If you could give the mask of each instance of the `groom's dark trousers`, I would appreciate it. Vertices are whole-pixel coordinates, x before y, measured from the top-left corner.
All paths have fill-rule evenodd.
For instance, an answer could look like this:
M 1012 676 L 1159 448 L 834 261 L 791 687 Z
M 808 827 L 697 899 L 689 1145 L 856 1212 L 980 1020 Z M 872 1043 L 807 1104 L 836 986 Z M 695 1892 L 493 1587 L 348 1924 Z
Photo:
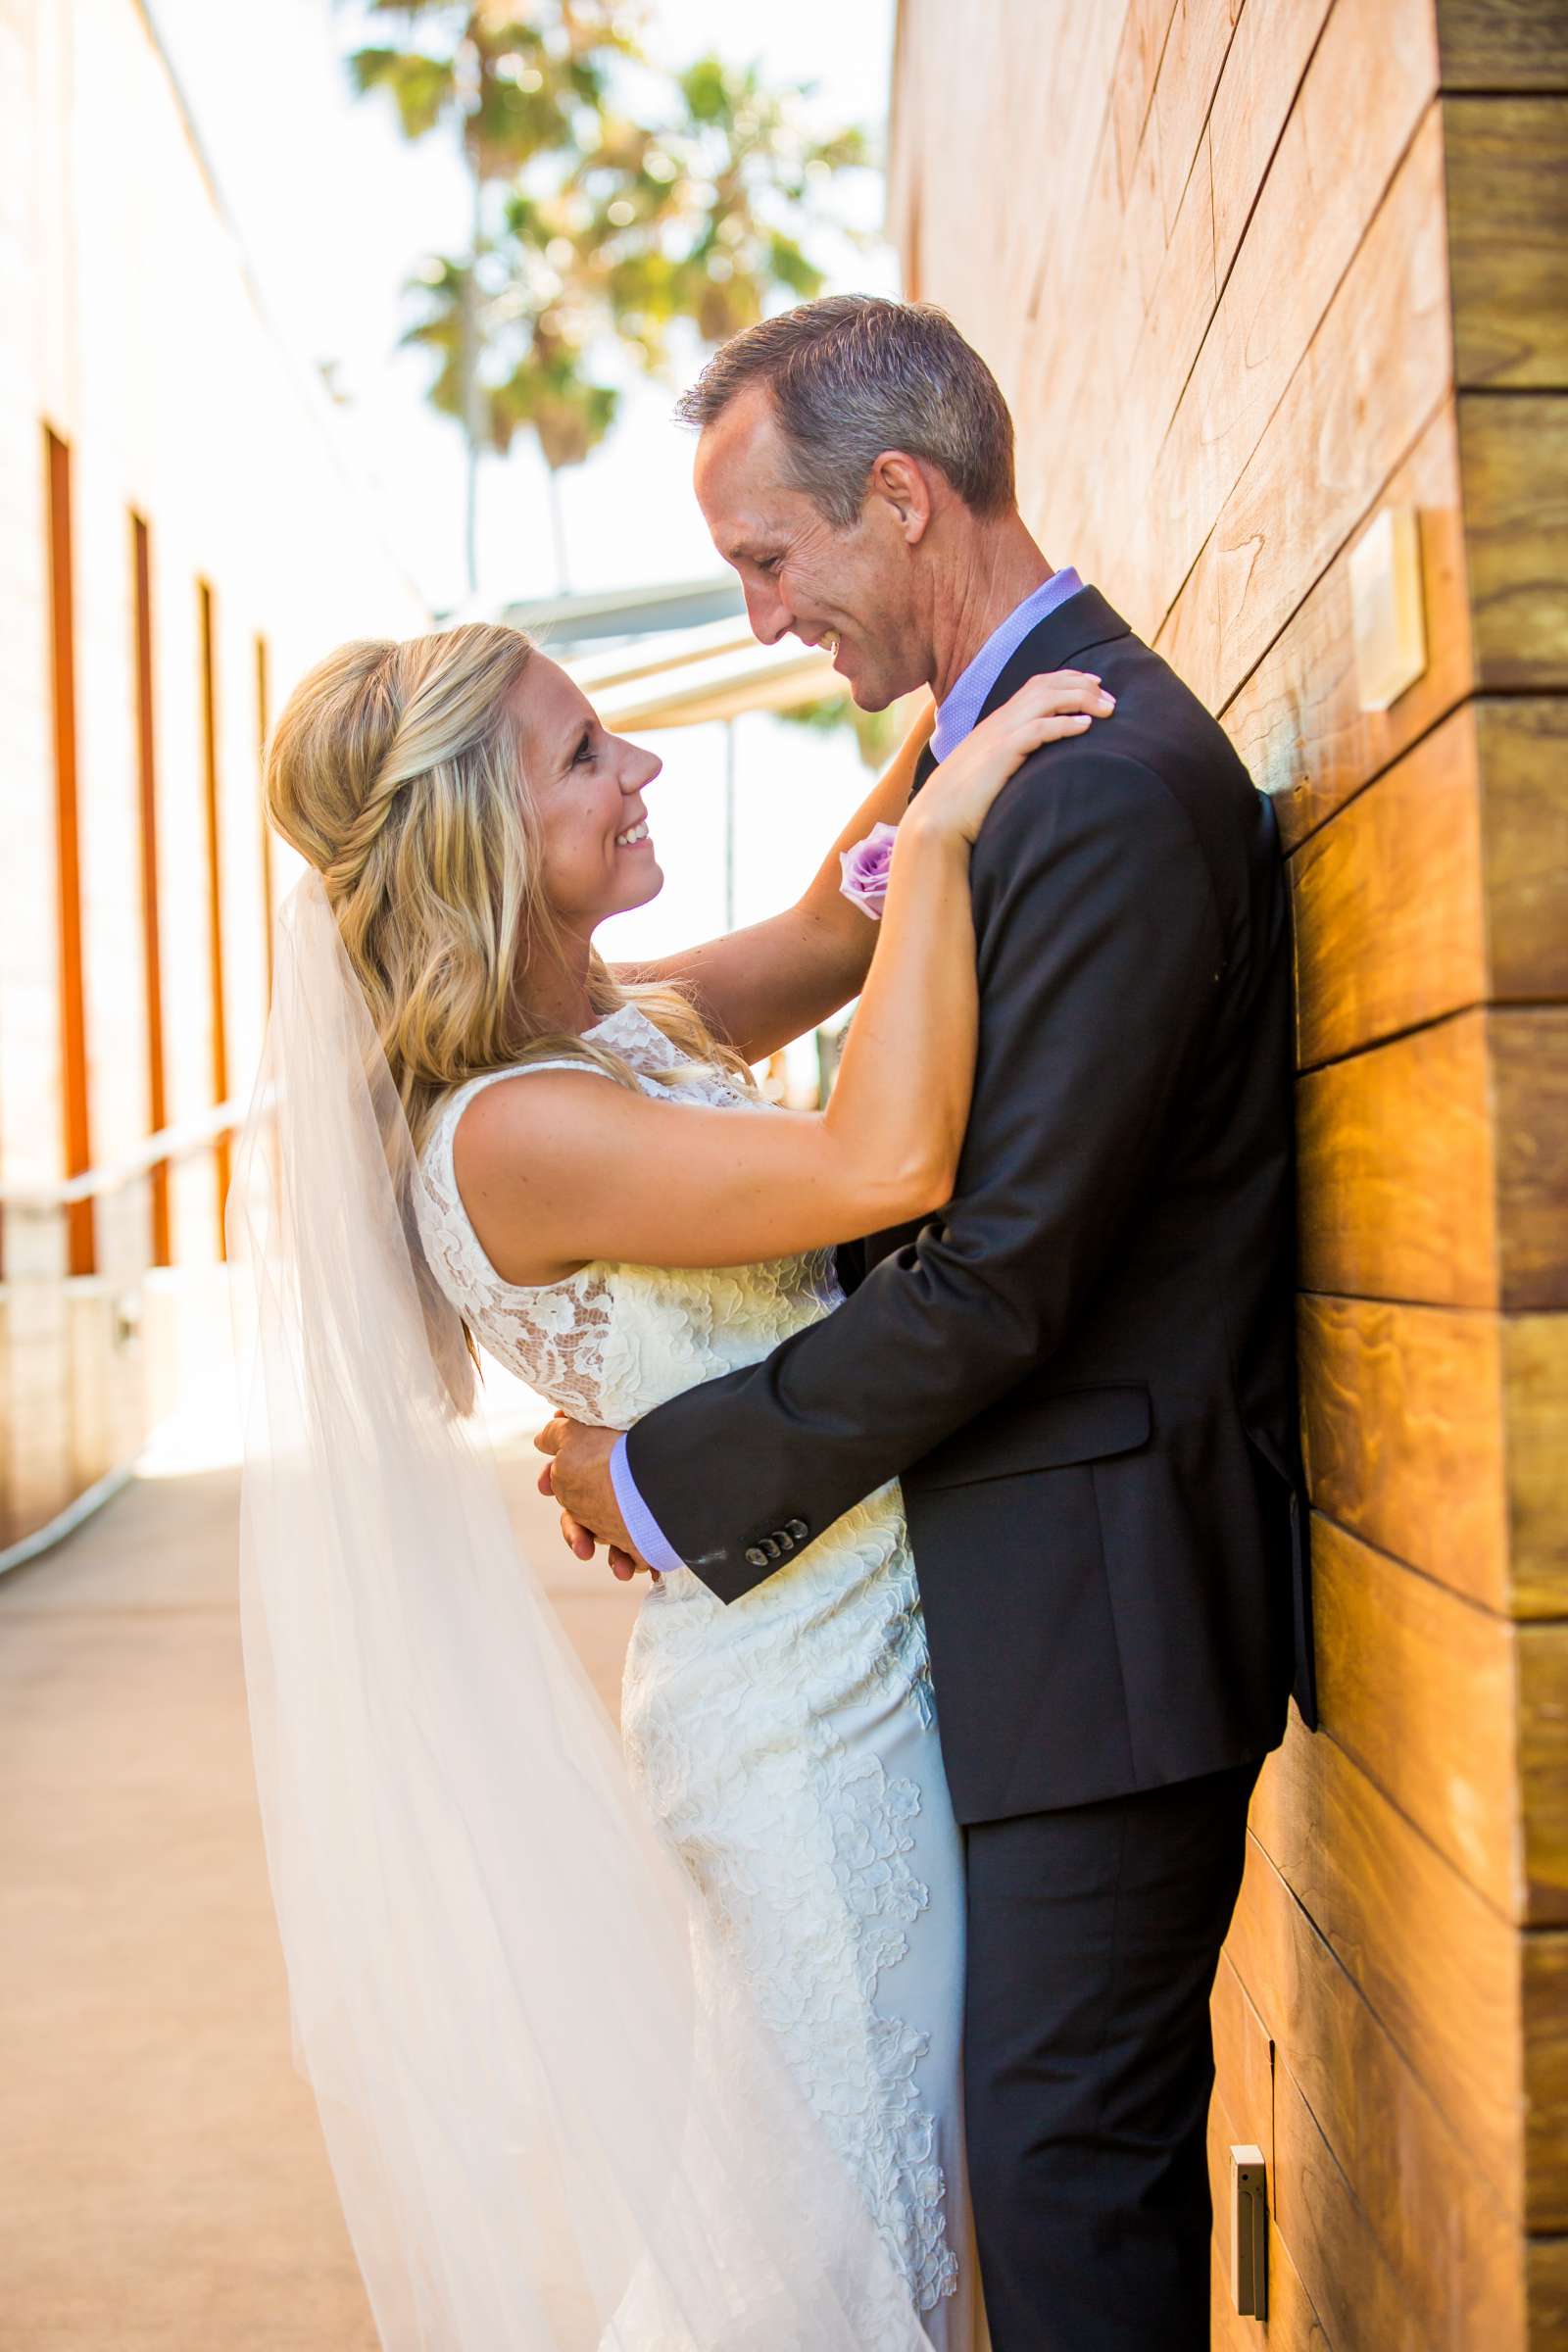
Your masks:
M 995 2352 L 1207 2352 L 1209 2210 L 1203 2135 L 1212 2075 L 1207 1998 L 1241 1877 L 1248 1794 L 1263 1755 L 1281 1738 L 1289 1690 L 1313 1722 L 1309 1592 L 1294 1370 L 1290 942 L 1277 825 L 1215 722 L 1092 587 L 1062 603 L 1016 650 L 988 700 L 994 710 L 1030 675 L 1070 665 L 1097 670 L 1117 701 L 1113 717 L 1028 760 L 992 809 L 971 859 L 982 1022 L 973 1110 L 953 1203 L 925 1226 L 877 1235 L 840 1253 L 847 1304 L 754 1366 L 671 1400 L 631 1432 L 628 1460 L 639 1491 L 674 1548 L 725 1601 L 752 1590 L 884 1480 L 901 1474 L 929 1636 L 944 1762 L 969 1858 L 966 2079 L 972 2181 Z

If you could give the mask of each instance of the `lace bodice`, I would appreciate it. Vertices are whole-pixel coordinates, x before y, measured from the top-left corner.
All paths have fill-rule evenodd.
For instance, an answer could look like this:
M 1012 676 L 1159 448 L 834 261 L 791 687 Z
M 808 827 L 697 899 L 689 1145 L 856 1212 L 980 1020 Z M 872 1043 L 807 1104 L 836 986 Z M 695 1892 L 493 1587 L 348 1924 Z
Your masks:
M 556 1405 L 583 1421 L 623 1429 L 661 1403 L 710 1377 L 760 1359 L 784 1338 L 829 1311 L 841 1299 L 828 1249 L 731 1269 L 676 1269 L 596 1262 L 552 1285 L 518 1286 L 504 1282 L 487 1259 L 463 1206 L 454 1173 L 453 1141 L 465 1108 L 484 1088 L 522 1072 L 501 1069 L 455 1089 L 437 1114 L 422 1155 L 418 1217 L 424 1248 L 440 1287 L 486 1349 Z M 587 1033 L 624 1056 L 648 1094 L 664 1093 L 657 1074 L 685 1058 L 645 1014 L 628 1004 Z M 716 1066 L 681 1082 L 681 1099 L 735 1108 L 738 1115 L 784 1117 Z M 527 1070 L 593 1067 L 579 1061 L 525 1064 Z

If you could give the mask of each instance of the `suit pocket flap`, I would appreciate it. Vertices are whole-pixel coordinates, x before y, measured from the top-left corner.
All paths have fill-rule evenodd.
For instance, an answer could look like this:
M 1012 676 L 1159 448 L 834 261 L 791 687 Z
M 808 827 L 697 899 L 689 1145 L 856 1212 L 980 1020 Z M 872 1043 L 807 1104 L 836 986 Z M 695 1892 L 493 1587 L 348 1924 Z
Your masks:
M 1006 1402 L 956 1433 L 916 1463 L 906 1477 L 916 1487 L 951 1487 L 1090 1461 L 1136 1449 L 1148 1442 L 1152 1429 L 1152 1406 L 1147 1387 L 1132 1383 L 1048 1393 Z

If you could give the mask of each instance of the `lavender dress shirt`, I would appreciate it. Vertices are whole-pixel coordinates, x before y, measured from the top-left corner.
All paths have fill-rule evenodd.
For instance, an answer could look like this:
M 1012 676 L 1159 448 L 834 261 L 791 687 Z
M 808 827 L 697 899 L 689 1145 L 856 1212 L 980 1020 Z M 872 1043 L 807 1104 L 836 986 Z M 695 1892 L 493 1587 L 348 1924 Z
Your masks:
M 1043 621 L 1082 589 L 1082 580 L 1071 567 L 1058 570 L 1017 606 L 985 642 L 940 705 L 932 737 L 932 749 L 938 762 L 949 756 L 977 725 L 989 695 L 1017 647 Z M 657 1571 L 669 1574 L 686 1566 L 664 1536 L 638 1490 L 628 1465 L 626 1438 L 622 1435 L 612 1452 L 610 1470 L 612 1487 L 624 1524 L 639 1553 Z

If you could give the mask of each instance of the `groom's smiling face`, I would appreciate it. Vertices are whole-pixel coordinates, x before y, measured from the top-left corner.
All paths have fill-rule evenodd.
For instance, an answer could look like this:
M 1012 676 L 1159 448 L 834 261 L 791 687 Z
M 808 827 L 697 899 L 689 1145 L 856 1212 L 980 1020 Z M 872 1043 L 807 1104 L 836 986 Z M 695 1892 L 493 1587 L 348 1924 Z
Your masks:
M 930 668 L 920 630 L 917 552 L 929 515 L 925 482 L 915 463 L 891 452 L 876 468 L 858 518 L 847 528 L 836 526 L 790 477 L 787 448 L 764 386 L 744 389 L 703 432 L 697 455 L 693 486 L 716 549 L 741 578 L 752 632 L 766 645 L 792 634 L 808 645 L 833 644 L 834 665 L 862 709 L 877 710 L 925 681 Z

